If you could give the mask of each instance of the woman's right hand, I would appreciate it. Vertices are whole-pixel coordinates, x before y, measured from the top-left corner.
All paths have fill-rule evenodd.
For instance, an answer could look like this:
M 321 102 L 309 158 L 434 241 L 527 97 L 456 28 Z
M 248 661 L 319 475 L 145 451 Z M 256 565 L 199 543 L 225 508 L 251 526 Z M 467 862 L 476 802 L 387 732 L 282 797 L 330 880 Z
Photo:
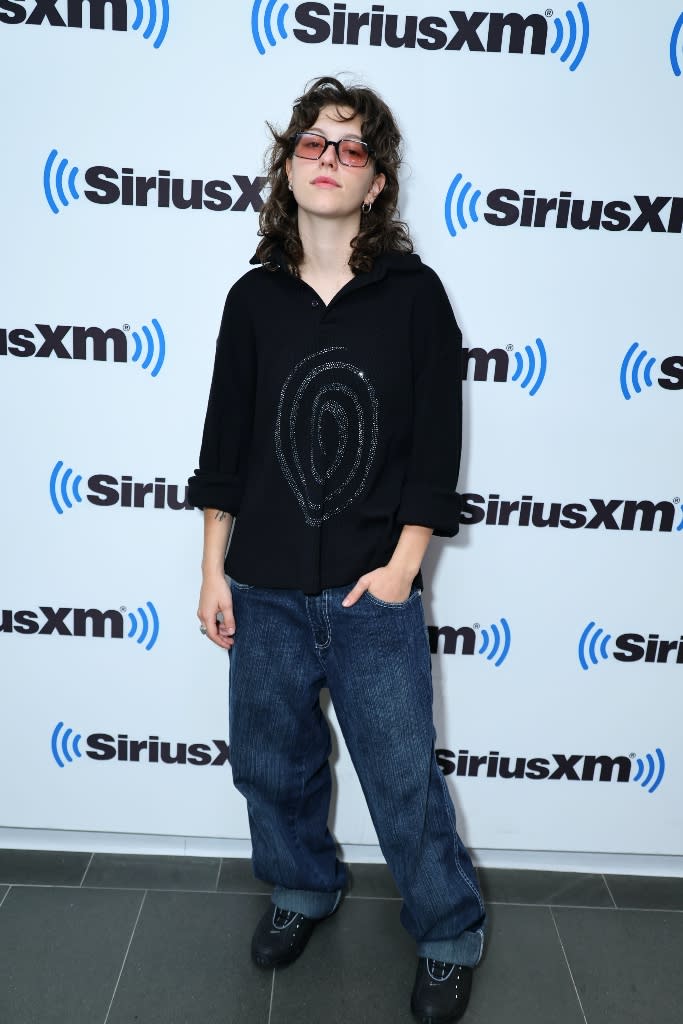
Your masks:
M 201 624 L 207 628 L 206 636 L 222 649 L 229 649 L 233 646 L 235 639 L 235 623 L 233 611 L 232 598 L 229 586 L 224 575 L 221 573 L 216 575 L 204 576 L 201 588 L 197 615 Z M 222 623 L 217 620 L 218 612 L 222 613 Z

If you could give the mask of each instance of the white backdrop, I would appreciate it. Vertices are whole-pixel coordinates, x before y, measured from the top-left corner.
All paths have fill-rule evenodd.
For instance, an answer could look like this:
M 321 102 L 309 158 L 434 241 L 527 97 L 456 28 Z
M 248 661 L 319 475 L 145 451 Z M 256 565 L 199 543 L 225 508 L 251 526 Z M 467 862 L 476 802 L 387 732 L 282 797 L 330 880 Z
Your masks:
M 196 619 L 202 515 L 182 507 L 185 481 L 196 465 L 217 330 L 225 293 L 254 252 L 267 120 L 286 125 L 293 100 L 314 75 L 345 72 L 377 89 L 395 110 L 407 140 L 402 205 L 419 253 L 443 278 L 470 351 L 462 489 L 470 509 L 458 539 L 432 541 L 425 565 L 425 608 L 432 640 L 439 757 L 453 790 L 465 839 L 476 849 L 683 854 L 681 742 L 683 648 L 680 593 L 683 535 L 680 433 L 683 345 L 680 326 L 681 220 L 683 14 L 680 1 L 593 0 L 546 11 L 520 1 L 504 28 L 499 15 L 393 0 L 385 5 L 333 4 L 156 0 L 44 4 L 0 2 L 0 60 L 5 148 L 0 170 L 3 264 L 0 324 L 0 417 L 3 473 L 0 651 L 3 684 L 0 825 L 7 828 L 245 839 L 248 819 L 223 755 L 227 732 L 227 657 L 201 638 Z M 339 841 L 373 849 L 377 841 L 354 774 L 340 740 L 334 826 Z M 530 14 L 523 53 L 516 30 Z

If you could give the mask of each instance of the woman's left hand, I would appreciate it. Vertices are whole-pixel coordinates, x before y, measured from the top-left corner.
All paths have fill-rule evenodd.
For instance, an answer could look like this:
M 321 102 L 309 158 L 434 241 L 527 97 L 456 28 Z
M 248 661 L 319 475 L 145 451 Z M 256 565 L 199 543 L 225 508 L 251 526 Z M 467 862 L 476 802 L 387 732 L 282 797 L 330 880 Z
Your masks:
M 392 603 L 398 603 L 406 601 L 410 595 L 411 586 L 415 573 L 406 574 L 406 572 L 390 565 L 386 565 L 361 576 L 353 588 L 341 603 L 345 607 L 349 607 L 356 603 L 367 589 L 380 600 Z

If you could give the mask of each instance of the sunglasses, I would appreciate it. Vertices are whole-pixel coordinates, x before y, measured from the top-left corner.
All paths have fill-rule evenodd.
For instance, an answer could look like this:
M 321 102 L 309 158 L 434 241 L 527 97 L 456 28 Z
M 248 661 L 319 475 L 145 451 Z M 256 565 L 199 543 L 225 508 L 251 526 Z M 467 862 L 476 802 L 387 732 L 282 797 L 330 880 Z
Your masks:
M 298 132 L 293 138 L 293 155 L 304 159 L 317 160 L 323 155 L 328 146 L 334 146 L 338 161 L 343 165 L 362 168 L 366 166 L 372 153 L 369 146 L 363 141 L 351 138 L 343 138 L 337 141 L 329 140 L 314 132 Z

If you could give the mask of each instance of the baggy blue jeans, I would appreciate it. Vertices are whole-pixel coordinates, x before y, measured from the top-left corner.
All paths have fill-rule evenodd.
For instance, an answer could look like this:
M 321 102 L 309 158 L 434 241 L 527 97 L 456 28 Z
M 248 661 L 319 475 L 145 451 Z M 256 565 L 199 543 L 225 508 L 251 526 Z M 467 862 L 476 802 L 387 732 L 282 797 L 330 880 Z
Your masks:
M 235 643 L 230 650 L 230 759 L 235 786 L 247 801 L 255 876 L 274 886 L 272 899 L 278 906 L 316 918 L 326 917 L 336 908 L 346 884 L 346 866 L 337 859 L 335 842 L 327 827 L 331 793 L 331 736 L 319 702 L 320 689 L 327 685 L 342 733 L 363 790 L 384 857 L 402 897 L 401 923 L 416 941 L 418 955 L 475 967 L 482 956 L 486 915 L 472 861 L 457 832 L 454 807 L 435 757 L 430 653 L 420 590 L 414 586 L 406 602 L 387 603 L 367 592 L 348 609 L 341 602 L 352 586 L 328 588 L 313 597 L 297 590 L 254 587 L 230 581 L 236 625 Z

